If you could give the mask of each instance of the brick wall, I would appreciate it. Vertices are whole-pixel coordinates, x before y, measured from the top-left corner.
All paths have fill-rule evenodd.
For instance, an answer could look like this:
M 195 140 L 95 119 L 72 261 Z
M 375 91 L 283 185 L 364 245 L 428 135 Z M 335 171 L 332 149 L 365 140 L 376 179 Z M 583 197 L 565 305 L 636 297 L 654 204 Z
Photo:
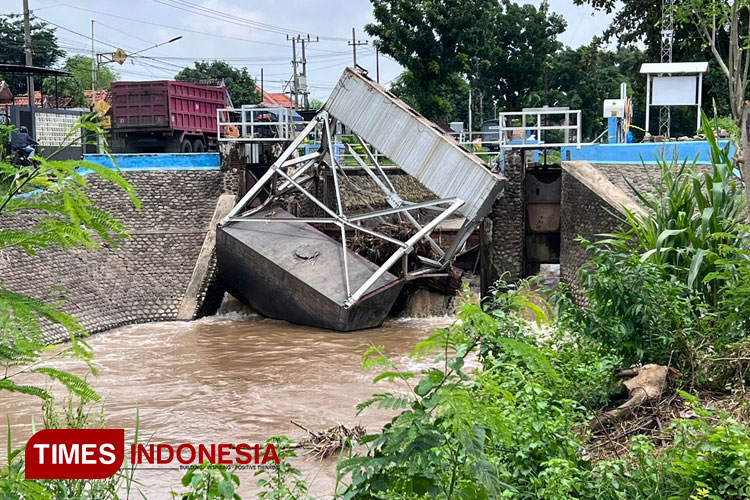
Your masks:
M 117 248 L 107 247 L 96 250 L 61 251 L 58 247 L 39 251 L 36 256 L 29 256 L 15 249 L 0 250 L 0 273 L 4 287 L 44 299 L 54 287 L 63 287 L 66 301 L 62 309 L 76 317 L 88 332 L 93 333 L 127 324 L 175 319 L 189 281 L 217 201 L 224 189 L 237 184 L 220 171 L 130 171 L 123 175 L 133 185 L 143 207 L 138 212 L 123 193 L 97 177 L 90 176 L 90 197 L 124 223 L 131 238 L 120 242 Z M 200 310 L 204 299 L 216 290 L 216 283 L 208 278 L 201 292 Z M 48 342 L 63 339 L 64 333 L 51 327 L 44 333 Z

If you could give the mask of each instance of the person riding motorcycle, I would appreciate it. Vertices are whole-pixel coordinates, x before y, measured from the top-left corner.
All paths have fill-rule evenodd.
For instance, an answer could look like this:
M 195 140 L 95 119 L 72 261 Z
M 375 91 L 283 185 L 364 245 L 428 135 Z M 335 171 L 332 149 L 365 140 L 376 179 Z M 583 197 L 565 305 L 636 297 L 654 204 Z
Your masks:
M 31 159 L 35 156 L 36 151 L 32 145 L 38 145 L 38 142 L 33 139 L 28 133 L 27 127 L 21 126 L 18 132 L 13 132 L 11 135 L 11 149 L 15 152 L 23 152 L 26 158 Z

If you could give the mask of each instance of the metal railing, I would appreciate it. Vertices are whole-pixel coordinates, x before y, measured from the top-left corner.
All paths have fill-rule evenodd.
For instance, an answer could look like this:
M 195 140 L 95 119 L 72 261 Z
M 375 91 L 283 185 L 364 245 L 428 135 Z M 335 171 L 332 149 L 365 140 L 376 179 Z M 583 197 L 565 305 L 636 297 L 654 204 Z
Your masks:
M 581 110 L 571 110 L 566 107 L 553 108 L 544 107 L 540 108 L 526 108 L 519 112 L 499 112 L 497 131 L 499 138 L 497 142 L 502 147 L 523 147 L 541 148 L 569 146 L 574 145 L 580 148 L 582 141 Z M 563 131 L 563 142 L 546 142 L 546 136 L 553 131 Z M 518 126 L 513 124 L 521 122 Z
M 296 135 L 295 128 L 303 123 L 294 120 L 294 111 L 280 106 L 258 106 L 246 105 L 241 108 L 229 108 L 217 110 L 217 124 L 218 140 L 222 142 L 242 142 L 246 143 L 259 142 L 290 141 L 294 139 Z

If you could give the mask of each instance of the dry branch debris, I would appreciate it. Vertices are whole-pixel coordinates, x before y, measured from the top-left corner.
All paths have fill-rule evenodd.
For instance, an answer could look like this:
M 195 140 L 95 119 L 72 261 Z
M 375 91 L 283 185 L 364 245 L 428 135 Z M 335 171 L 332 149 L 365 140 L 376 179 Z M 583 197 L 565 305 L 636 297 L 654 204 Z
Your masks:
M 345 446 L 347 446 L 347 442 L 356 440 L 365 434 L 365 429 L 357 424 L 354 428 L 349 428 L 341 424 L 331 427 L 324 431 L 320 432 L 315 432 L 292 420 L 291 423 L 305 431 L 308 435 L 299 442 L 299 446 L 308 450 L 305 454 L 311 453 L 319 458 L 327 458 L 336 454 Z

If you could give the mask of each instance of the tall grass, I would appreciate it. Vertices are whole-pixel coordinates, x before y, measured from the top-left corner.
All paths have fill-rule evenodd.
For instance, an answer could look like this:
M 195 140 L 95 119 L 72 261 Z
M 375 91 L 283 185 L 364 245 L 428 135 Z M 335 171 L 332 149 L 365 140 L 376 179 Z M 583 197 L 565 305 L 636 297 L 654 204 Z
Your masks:
M 623 221 L 627 230 L 615 238 L 634 244 L 637 250 L 641 252 L 641 261 L 653 263 L 700 294 L 707 304 L 715 306 L 718 302 L 722 283 L 713 278 L 720 255 L 719 250 L 724 245 L 735 245 L 739 243 L 740 222 L 745 209 L 740 181 L 734 174 L 735 165 L 730 155 L 729 145 L 720 148 L 710 124 L 705 120 L 703 130 L 710 148 L 711 166 L 707 172 L 697 171 L 695 159 L 691 164 L 659 158 L 660 182 L 654 184 L 655 194 L 642 192 L 626 179 L 634 194 L 646 209 L 641 213 L 627 209 Z

